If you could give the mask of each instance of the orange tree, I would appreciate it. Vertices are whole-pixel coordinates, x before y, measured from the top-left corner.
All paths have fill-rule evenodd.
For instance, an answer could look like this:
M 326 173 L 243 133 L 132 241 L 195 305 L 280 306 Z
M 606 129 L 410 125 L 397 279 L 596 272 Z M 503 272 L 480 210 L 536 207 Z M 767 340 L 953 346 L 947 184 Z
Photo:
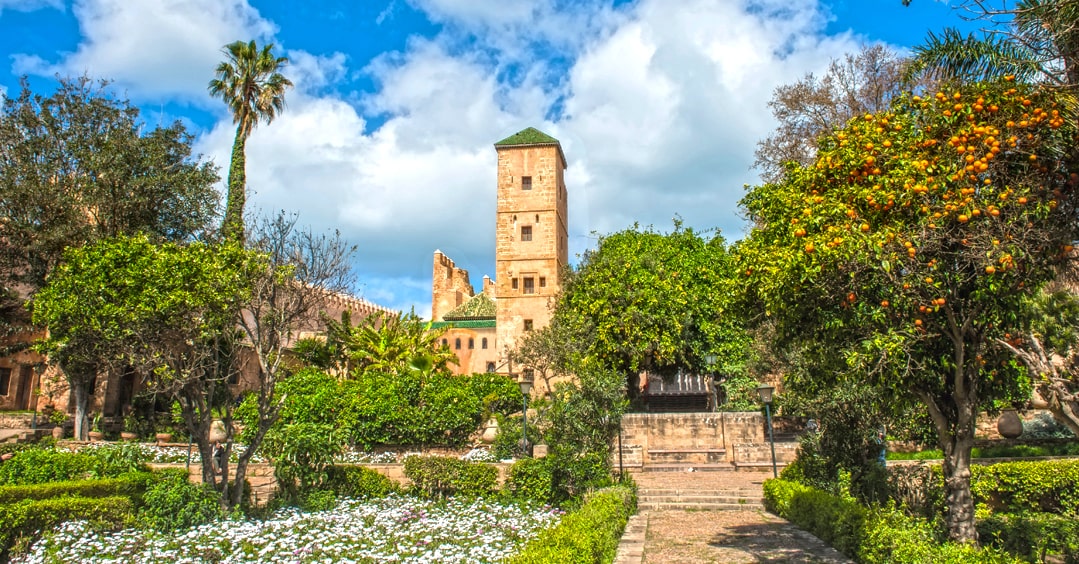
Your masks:
M 738 247 L 739 266 L 753 295 L 792 342 L 824 341 L 833 347 L 844 368 L 835 378 L 851 378 L 925 404 L 945 455 L 948 537 L 967 542 L 976 540 L 969 465 L 978 411 L 1030 391 L 1025 375 L 994 340 L 1017 333 L 1022 321 L 1021 299 L 1052 278 L 1056 267 L 1068 256 L 1075 234 L 1078 179 L 1067 151 L 1073 135 L 1061 104 L 1051 92 L 1007 81 L 950 87 L 934 94 L 901 96 L 889 111 L 854 118 L 844 128 L 822 138 L 816 161 L 808 166 L 791 165 L 780 182 L 752 188 L 742 202 L 756 228 Z

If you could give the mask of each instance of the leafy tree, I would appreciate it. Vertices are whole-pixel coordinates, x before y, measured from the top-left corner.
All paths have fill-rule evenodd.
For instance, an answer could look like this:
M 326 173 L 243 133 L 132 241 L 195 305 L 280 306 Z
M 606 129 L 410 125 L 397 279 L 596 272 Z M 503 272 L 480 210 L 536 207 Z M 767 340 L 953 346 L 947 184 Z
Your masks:
M 707 240 L 697 233 L 676 223 L 674 231 L 669 234 L 631 229 L 602 237 L 597 250 L 586 253 L 577 270 L 567 274 L 563 292 L 555 308 L 553 324 L 565 326 L 559 330 L 576 336 L 581 357 L 592 357 L 626 377 L 631 400 L 639 395 L 639 372 L 646 371 L 670 376 L 680 370 L 702 371 L 714 369 L 726 374 L 740 372 L 744 364 L 746 335 L 733 311 L 740 281 L 734 274 L 735 265 L 728 254 L 724 240 L 718 234 Z M 709 366 L 705 360 L 712 353 L 719 359 L 715 366 Z
M 1079 297 L 1058 283 L 1033 297 L 1028 303 L 1032 311 L 1031 323 L 1021 331 L 1014 334 L 1008 333 L 997 339 L 998 344 L 1010 351 L 1024 364 L 1033 380 L 1033 391 L 1031 403 L 1034 407 L 1049 410 L 1057 420 L 1079 436 Z
M 901 93 L 900 77 L 905 61 L 897 53 L 882 45 L 863 46 L 857 54 L 848 54 L 841 60 L 835 58 L 822 78 L 809 73 L 796 82 L 776 88 L 769 105 L 778 124 L 776 130 L 766 139 L 758 143 L 755 166 L 760 170 L 762 179 L 767 182 L 775 182 L 783 175 L 787 161 L 808 165 L 815 156 L 818 137 L 841 126 L 854 116 L 886 109 L 894 98 Z
M 245 147 L 247 139 L 260 121 L 270 124 L 284 107 L 284 93 L 293 84 L 278 71 L 289 62 L 286 57 L 276 57 L 272 54 L 273 44 L 267 44 L 260 50 L 254 40 L 246 43 L 238 41 L 226 45 L 223 51 L 227 58 L 216 67 L 216 78 L 211 80 L 208 87 L 211 95 L 222 99 L 228 106 L 237 126 L 231 158 L 228 180 L 228 192 L 225 216 L 222 228 L 224 235 L 231 240 L 240 241 L 244 239 L 244 213 L 246 184 L 245 167 Z
M 817 160 L 810 166 L 792 166 L 781 182 L 753 188 L 741 202 L 758 227 L 739 247 L 743 274 L 766 311 L 777 319 L 777 331 L 787 338 L 817 339 L 829 344 L 864 381 L 920 402 L 929 413 L 945 455 L 948 536 L 967 542 L 976 538 L 969 466 L 976 414 L 996 400 L 1012 401 L 1030 392 L 1023 373 L 995 339 L 1022 326 L 1022 299 L 1053 277 L 1075 235 L 1076 181 L 1063 150 L 1071 136 L 1058 101 L 1051 92 L 1006 82 L 950 88 L 926 99 L 906 95 L 890 110 L 854 119 L 842 130 L 821 140 Z
M 238 310 L 235 323 L 257 366 L 257 386 L 252 397 L 257 415 L 255 425 L 246 450 L 239 456 L 235 471 L 235 484 L 242 484 L 250 460 L 279 416 L 284 398 L 278 389 L 278 383 L 291 374 L 294 368 L 288 361 L 288 349 L 303 330 L 314 330 L 320 313 L 331 298 L 350 289 L 355 281 L 349 261 L 356 248 L 346 244 L 337 232 L 331 236 L 297 228 L 297 217 L 281 213 L 257 222 L 248 242 L 249 250 L 266 259 L 259 270 L 252 274 L 251 292 L 242 310 Z M 230 455 L 233 438 L 231 434 L 231 401 L 225 419 L 227 433 L 226 456 Z M 236 487 L 231 492 L 230 504 L 236 506 L 241 502 L 242 488 Z M 223 480 L 228 483 L 227 468 Z
M 108 91 L 108 83 L 85 78 L 63 79 L 50 97 L 32 93 L 25 81 L 19 95 L 5 99 L 0 117 L 0 291 L 32 294 L 44 285 L 47 276 L 60 261 L 65 249 L 105 238 L 143 233 L 155 241 L 183 241 L 202 231 L 214 216 L 218 196 L 212 185 L 218 180 L 214 165 L 191 155 L 191 137 L 180 122 L 148 130 L 140 121 L 138 110 Z
M 135 366 L 151 379 L 152 385 L 190 395 L 195 382 L 209 371 L 214 350 L 205 344 L 213 339 L 216 330 L 231 319 L 232 309 L 246 296 L 246 279 L 235 265 L 244 263 L 242 250 L 232 247 L 212 247 L 201 243 L 156 245 L 142 235 L 103 240 L 88 246 L 70 248 L 35 300 L 34 321 L 50 328 L 41 346 L 62 368 L 69 381 L 76 404 L 76 437 L 85 436 L 89 383 L 100 372 L 116 366 Z M 208 440 L 204 459 L 209 460 Z

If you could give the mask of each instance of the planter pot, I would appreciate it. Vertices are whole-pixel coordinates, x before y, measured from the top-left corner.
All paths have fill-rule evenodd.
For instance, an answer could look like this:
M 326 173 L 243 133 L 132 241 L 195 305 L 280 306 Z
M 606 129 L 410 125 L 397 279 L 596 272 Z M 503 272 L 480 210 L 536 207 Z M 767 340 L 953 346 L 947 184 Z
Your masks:
M 172 440 L 172 433 L 156 433 L 155 437 L 158 443 L 170 443 Z
M 226 429 L 223 421 L 218 419 L 219 420 L 213 420 L 210 427 L 209 438 L 209 442 L 225 442 L 227 437 Z
M 481 436 L 481 441 L 487 444 L 492 444 L 496 439 L 499 429 L 498 423 L 496 419 L 490 418 L 486 424 Z
M 126 432 L 121 432 L 121 439 L 125 441 L 134 441 L 138 438 L 136 433 L 132 432 L 128 432 L 124 431 Z
M 64 428 L 61 426 L 55 426 L 52 430 L 52 437 L 58 440 L 64 438 Z
M 997 429 L 1004 438 L 1012 439 L 1017 438 L 1023 433 L 1023 423 L 1014 409 L 1004 409 L 997 422 Z
M 102 441 L 104 438 L 104 433 L 99 431 L 90 431 L 88 434 L 89 440 L 95 442 Z

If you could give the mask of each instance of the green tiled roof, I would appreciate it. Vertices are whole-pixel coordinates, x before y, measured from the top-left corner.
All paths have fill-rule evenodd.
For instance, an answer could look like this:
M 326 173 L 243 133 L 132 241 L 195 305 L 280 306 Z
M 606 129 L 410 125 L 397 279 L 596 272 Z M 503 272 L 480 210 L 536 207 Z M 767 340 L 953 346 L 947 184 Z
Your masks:
M 474 319 L 472 320 L 442 321 L 430 323 L 431 329 L 452 328 L 492 328 L 496 327 L 496 319 Z
M 558 140 L 532 127 L 529 127 L 506 138 L 495 143 L 495 146 L 532 145 L 543 144 L 559 144 Z
M 558 153 L 562 163 L 563 168 L 569 168 L 560 144 L 558 140 L 532 127 L 529 127 L 495 143 L 495 147 L 532 146 L 537 146 L 552 145 L 557 147 Z
M 475 319 L 496 318 L 496 306 L 494 302 L 485 292 L 481 292 L 463 303 L 459 306 L 443 315 L 443 319 L 447 321 Z

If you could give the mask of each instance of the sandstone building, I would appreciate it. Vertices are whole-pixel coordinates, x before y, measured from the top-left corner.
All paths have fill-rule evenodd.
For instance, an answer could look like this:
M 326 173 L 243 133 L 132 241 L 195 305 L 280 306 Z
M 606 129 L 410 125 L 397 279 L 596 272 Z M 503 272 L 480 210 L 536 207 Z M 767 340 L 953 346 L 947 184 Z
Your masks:
M 455 266 L 454 262 L 439 250 L 434 253 L 432 292 L 432 321 L 435 328 L 448 327 L 444 341 L 459 357 L 458 373 L 493 372 L 518 374 L 519 370 L 508 363 L 508 353 L 525 333 L 544 327 L 549 323 L 554 300 L 561 288 L 560 273 L 568 264 L 567 192 L 563 178 L 567 163 L 559 141 L 533 128 L 528 128 L 495 143 L 497 158 L 495 279 L 484 276 L 481 291 L 476 293 L 470 282 L 468 272 Z

